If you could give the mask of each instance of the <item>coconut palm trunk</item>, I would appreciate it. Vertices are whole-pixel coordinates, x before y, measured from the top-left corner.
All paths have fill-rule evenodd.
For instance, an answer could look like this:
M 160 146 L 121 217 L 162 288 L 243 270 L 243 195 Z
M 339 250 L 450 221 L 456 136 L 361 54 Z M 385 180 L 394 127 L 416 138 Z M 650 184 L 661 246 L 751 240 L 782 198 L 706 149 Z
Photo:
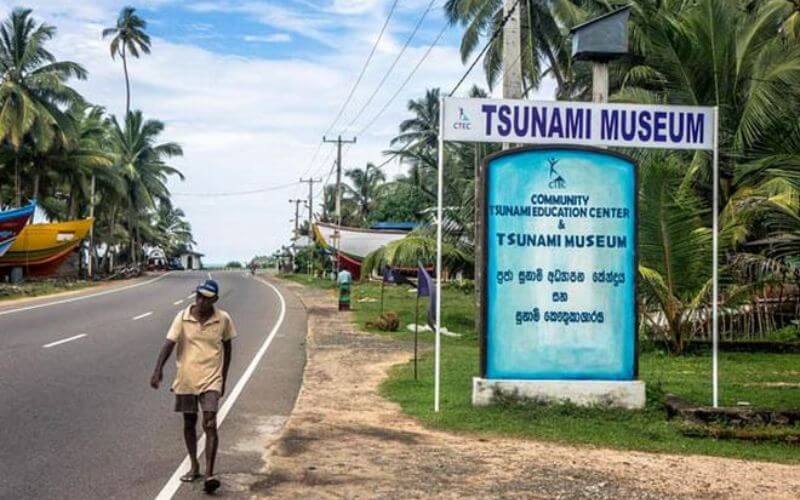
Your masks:
M 130 111 L 130 84 L 128 71 L 127 66 L 127 61 L 125 47 L 123 43 L 121 54 L 125 79 L 126 91 L 126 118 Z

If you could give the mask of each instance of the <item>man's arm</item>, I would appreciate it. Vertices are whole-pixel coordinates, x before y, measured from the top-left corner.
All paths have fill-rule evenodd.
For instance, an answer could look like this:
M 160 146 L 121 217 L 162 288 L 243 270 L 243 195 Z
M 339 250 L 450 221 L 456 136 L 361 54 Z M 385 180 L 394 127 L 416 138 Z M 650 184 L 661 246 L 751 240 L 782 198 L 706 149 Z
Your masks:
M 223 379 L 222 385 L 221 396 L 225 393 L 228 371 L 229 370 L 232 352 L 232 342 L 230 339 L 223 341 L 223 367 L 222 371 Z
M 151 388 L 157 389 L 163 377 L 163 367 L 173 351 L 175 345 L 174 341 L 167 339 L 164 344 L 159 354 L 155 368 L 150 381 Z

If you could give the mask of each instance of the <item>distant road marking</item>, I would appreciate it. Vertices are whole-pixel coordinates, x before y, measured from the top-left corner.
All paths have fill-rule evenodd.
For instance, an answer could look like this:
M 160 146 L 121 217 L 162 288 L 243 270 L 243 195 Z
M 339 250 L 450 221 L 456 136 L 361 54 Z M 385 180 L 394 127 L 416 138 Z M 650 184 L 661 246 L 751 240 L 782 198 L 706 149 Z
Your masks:
M 174 302 L 173 301 L 173 305 L 178 305 L 182 304 L 182 303 L 184 299 L 179 299 L 181 300 L 178 300 Z
M 274 285 L 262 280 L 258 281 L 271 288 L 279 298 L 281 307 L 279 317 L 273 328 L 230 394 L 226 396 L 217 418 L 217 425 L 220 426 L 252 375 L 257 365 L 263 357 L 284 320 L 286 309 L 286 303 L 284 297 Z M 157 496 L 155 500 L 169 500 L 174 496 L 181 484 L 180 477 L 190 470 L 190 459 L 187 455 Z M 198 456 L 202 455 L 205 446 L 205 434 L 197 442 Z
M 194 293 L 189 295 L 185 298 L 187 299 L 190 299 L 194 297 L 195 295 Z
M 209 281 L 211 279 L 213 279 L 211 273 L 209 272 L 207 273 Z
M 150 311 L 139 315 L 132 318 L 133 321 L 138 320 L 149 316 L 153 314 L 153 313 L 154 312 Z
M 56 346 L 65 343 L 82 338 L 87 336 L 87 334 L 81 334 L 71 337 L 50 343 L 46 344 L 41 347 L 45 348 L 48 348 Z
M 162 279 L 172 272 L 168 272 L 151 280 L 150 280 L 121 287 L 92 294 L 86 295 L 40 304 L 13 309 L 4 311 L 0 311 L 0 316 L 9 315 L 14 313 L 38 309 L 51 306 L 75 302 L 92 298 L 111 294 L 150 284 Z

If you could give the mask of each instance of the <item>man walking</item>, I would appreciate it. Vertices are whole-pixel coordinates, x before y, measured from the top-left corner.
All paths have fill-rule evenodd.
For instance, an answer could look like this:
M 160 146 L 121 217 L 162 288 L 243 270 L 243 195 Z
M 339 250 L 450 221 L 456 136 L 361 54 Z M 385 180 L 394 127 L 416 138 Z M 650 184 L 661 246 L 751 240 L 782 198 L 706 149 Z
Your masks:
M 194 303 L 177 314 L 167 334 L 165 343 L 161 350 L 150 383 L 154 390 L 158 388 L 163 377 L 163 367 L 176 345 L 177 373 L 171 389 L 175 394 L 175 411 L 184 414 L 184 437 L 191 462 L 191 469 L 180 481 L 191 482 L 200 478 L 199 465 L 197 458 L 197 436 L 196 431 L 198 403 L 203 413 L 202 425 L 206 435 L 206 468 L 204 480 L 204 492 L 211 493 L 220 487 L 220 481 L 214 474 L 214 465 L 218 444 L 216 417 L 220 398 L 224 395 L 232 351 L 232 340 L 236 335 L 235 327 L 228 313 L 214 306 L 219 296 L 219 285 L 213 280 L 208 280 L 196 288 L 196 299 Z

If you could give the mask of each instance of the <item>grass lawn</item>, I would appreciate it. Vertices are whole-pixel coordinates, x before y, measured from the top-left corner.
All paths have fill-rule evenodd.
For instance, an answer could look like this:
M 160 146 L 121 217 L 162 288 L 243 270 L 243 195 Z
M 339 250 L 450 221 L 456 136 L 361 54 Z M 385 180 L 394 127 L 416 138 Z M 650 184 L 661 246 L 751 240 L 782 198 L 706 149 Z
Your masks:
M 691 454 L 703 454 L 794 463 L 800 463 L 800 446 L 773 442 L 760 443 L 683 436 L 677 423 L 667 421 L 660 401 L 668 391 L 698 403 L 709 404 L 711 399 L 711 359 L 708 353 L 672 357 L 655 350 L 640 355 L 640 378 L 647 382 L 648 404 L 644 411 L 606 410 L 581 408 L 570 406 L 515 405 L 475 408 L 471 404 L 471 379 L 478 374 L 478 345 L 473 323 L 474 313 L 474 295 L 453 288 L 443 290 L 443 324 L 451 331 L 463 334 L 460 338 L 442 337 L 441 413 L 433 413 L 433 378 L 432 333 L 421 333 L 420 340 L 426 351 L 420 362 L 420 379 L 415 382 L 411 364 L 396 365 L 381 389 L 384 396 L 400 404 L 403 410 L 433 427 L 454 431 L 465 431 L 488 435 L 514 436 L 624 449 Z M 720 357 L 721 405 L 732 405 L 744 400 L 756 406 L 800 409 L 800 354 L 722 353 Z M 401 332 L 383 334 L 410 339 L 413 334 L 405 330 L 405 326 L 414 322 L 415 295 L 405 287 L 387 286 L 384 291 L 384 309 L 398 313 L 401 323 Z M 380 284 L 359 284 L 353 290 L 351 303 L 360 327 L 378 316 L 380 309 Z M 428 298 L 420 300 L 420 322 L 424 324 Z
M 311 277 L 306 274 L 281 274 L 276 275 L 280 278 L 288 280 L 307 286 L 324 289 L 328 289 L 332 290 L 336 288 L 336 284 L 331 280 L 327 280 Z
M 47 280 L 45 281 L 34 281 L 17 284 L 12 284 L 0 283 L 0 302 L 27 297 L 34 297 L 75 290 L 86 288 L 95 285 L 92 282 L 80 280 L 79 281 L 69 280 Z

